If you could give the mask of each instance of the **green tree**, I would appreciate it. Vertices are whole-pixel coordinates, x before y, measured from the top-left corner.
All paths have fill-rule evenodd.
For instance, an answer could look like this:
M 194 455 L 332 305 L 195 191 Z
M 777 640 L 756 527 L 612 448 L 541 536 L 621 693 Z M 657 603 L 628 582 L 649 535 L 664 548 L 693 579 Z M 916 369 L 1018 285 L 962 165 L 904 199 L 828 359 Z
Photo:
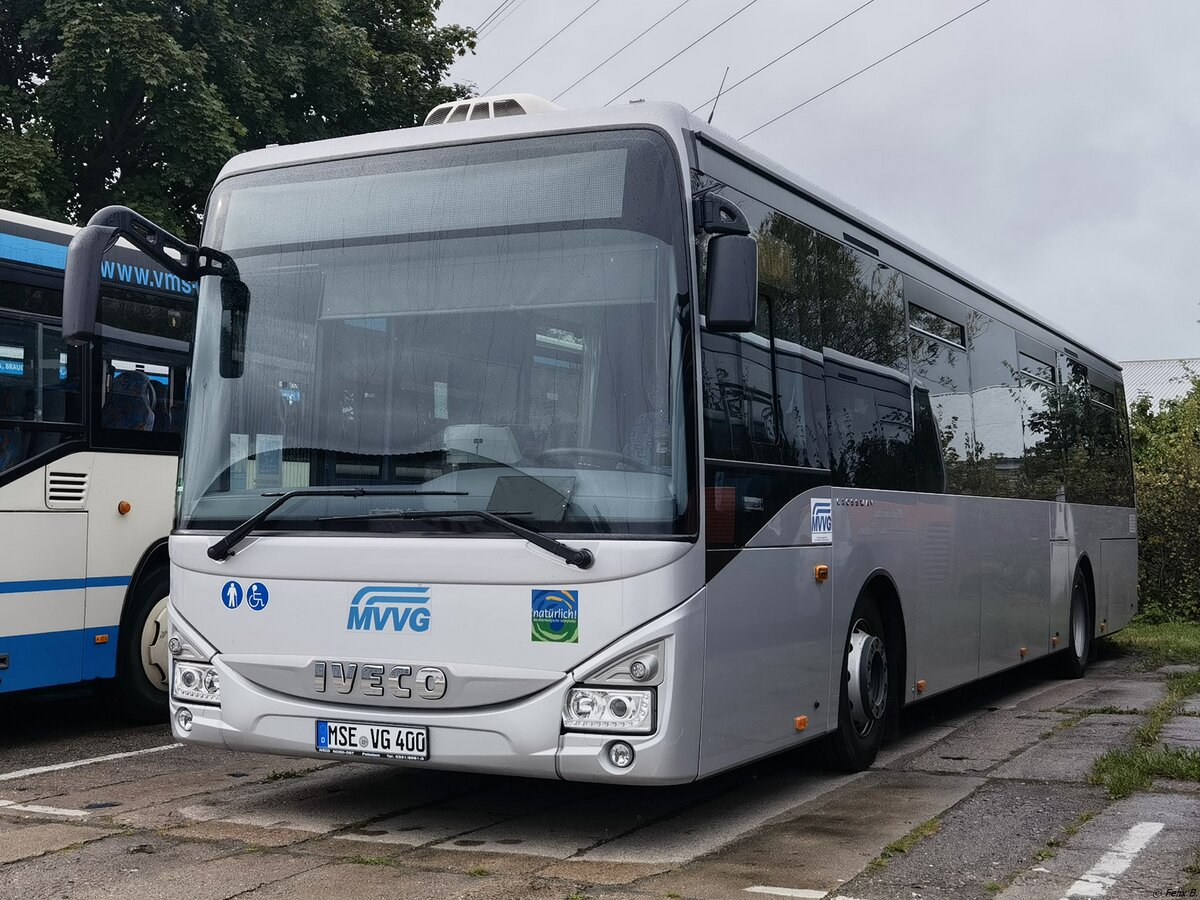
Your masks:
M 1131 408 L 1131 429 L 1139 518 L 1140 598 L 1144 610 L 1162 618 L 1200 619 L 1200 531 L 1195 522 L 1200 503 L 1200 377 L 1194 377 L 1191 391 L 1181 399 L 1164 402 L 1156 412 L 1148 397 L 1139 398 Z
M 438 0 L 108 0 L 12 0 L 0 6 L 0 206 L 77 222 L 110 202 L 129 204 L 168 227 L 194 236 L 206 194 L 221 166 L 234 153 L 272 143 L 293 143 L 418 124 L 429 107 L 469 93 L 467 86 L 443 83 L 453 59 L 474 47 L 474 32 L 458 26 L 437 27 Z

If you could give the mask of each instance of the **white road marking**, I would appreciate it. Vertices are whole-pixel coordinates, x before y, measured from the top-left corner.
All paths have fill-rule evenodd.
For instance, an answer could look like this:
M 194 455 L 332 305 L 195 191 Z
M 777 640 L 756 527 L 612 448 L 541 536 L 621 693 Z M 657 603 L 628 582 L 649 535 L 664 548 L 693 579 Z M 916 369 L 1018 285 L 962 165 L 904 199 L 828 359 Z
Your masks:
M 8 772 L 0 774 L 0 781 L 6 781 L 98 763 L 116 760 L 183 747 L 181 742 L 138 750 L 118 753 L 91 758 Z
M 753 886 L 743 889 L 747 892 L 794 898 L 803 898 L 803 900 L 823 900 L 827 895 L 826 891 L 765 886 Z
M 1093 867 L 1070 886 L 1063 899 L 1101 897 L 1115 884 L 1119 876 L 1127 870 L 1137 856 L 1164 827 L 1164 823 L 1152 822 L 1141 822 L 1130 828 L 1126 835 L 1101 857 Z
M 88 816 L 88 812 L 84 810 L 67 809 L 31 804 L 20 804 L 14 801 L 0 800 L 0 809 L 19 811 L 43 815 L 53 815 L 80 818 Z

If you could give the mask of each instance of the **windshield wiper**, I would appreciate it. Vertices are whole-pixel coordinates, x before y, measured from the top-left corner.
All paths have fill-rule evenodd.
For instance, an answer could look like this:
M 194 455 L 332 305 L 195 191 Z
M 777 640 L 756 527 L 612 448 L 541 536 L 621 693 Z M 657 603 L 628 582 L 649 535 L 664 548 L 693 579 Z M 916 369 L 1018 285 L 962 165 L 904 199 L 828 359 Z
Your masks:
M 569 564 L 586 570 L 594 564 L 594 555 L 587 548 L 574 548 L 561 541 L 549 537 L 494 513 L 482 510 L 398 510 L 393 512 L 378 513 L 355 517 L 346 516 L 326 517 L 317 521 L 345 521 L 353 519 L 402 519 L 413 520 L 455 518 L 478 518 L 491 523 L 559 557 Z
M 297 488 L 284 492 L 265 492 L 259 496 L 276 498 L 273 502 L 239 525 L 206 551 L 212 560 L 222 561 L 232 554 L 235 546 L 283 505 L 295 497 L 314 496 L 354 497 L 371 496 L 466 496 L 469 492 L 442 490 L 425 491 L 406 489 L 369 489 L 361 487 L 339 488 Z

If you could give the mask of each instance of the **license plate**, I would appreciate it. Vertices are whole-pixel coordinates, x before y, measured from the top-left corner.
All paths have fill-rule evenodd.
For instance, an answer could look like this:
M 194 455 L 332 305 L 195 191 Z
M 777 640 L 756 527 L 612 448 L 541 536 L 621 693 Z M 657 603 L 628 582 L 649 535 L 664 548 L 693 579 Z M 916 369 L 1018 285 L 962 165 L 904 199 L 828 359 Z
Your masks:
M 419 760 L 428 760 L 428 736 L 426 727 L 382 725 L 317 720 L 315 750 L 335 754 Z

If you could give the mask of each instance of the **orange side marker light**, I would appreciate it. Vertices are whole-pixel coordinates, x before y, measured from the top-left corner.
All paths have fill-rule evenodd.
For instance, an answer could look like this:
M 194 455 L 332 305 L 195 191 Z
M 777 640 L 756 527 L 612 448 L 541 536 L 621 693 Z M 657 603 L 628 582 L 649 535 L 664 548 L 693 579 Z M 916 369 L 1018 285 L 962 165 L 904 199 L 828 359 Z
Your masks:
M 825 564 L 816 564 L 813 569 L 814 577 L 817 582 L 823 582 L 828 579 L 830 572 L 829 566 Z
M 130 502 L 126 500 L 121 500 L 117 506 L 118 513 L 123 516 L 128 514 L 131 510 L 132 506 Z
M 799 732 L 806 729 L 808 722 L 808 716 L 802 715 L 795 717 L 794 722 L 795 731 Z

